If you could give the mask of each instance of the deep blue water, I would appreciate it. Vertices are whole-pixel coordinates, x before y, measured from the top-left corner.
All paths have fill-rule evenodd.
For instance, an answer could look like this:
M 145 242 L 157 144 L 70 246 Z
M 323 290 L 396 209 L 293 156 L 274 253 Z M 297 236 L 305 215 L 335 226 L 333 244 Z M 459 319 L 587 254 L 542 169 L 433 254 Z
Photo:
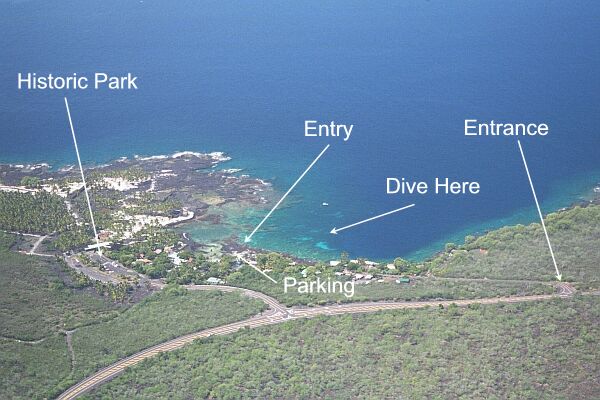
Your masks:
M 397 255 L 419 255 L 437 248 L 445 240 L 507 222 L 530 222 L 536 219 L 533 201 L 515 141 L 507 138 L 465 138 L 462 133 L 464 119 L 547 122 L 552 130 L 547 137 L 522 140 L 539 197 L 546 211 L 568 204 L 597 179 L 599 170 L 600 30 L 598 1 L 530 1 L 384 2 L 330 1 L 282 2 L 116 1 L 1 1 L 0 72 L 0 161 L 48 161 L 54 164 L 75 163 L 61 92 L 19 92 L 16 88 L 16 72 L 91 74 L 97 70 L 117 74 L 131 72 L 139 76 L 140 90 L 133 93 L 94 91 L 68 93 L 83 160 L 100 163 L 123 155 L 168 153 L 176 150 L 225 151 L 235 158 L 228 166 L 241 166 L 248 173 L 272 180 L 283 192 L 328 142 L 333 146 L 256 238 L 256 245 L 308 255 L 334 255 L 345 249 L 357 256 L 388 259 Z M 479 196 L 389 196 L 384 193 L 387 175 L 430 181 L 436 176 L 481 181 L 482 189 Z M 350 141 L 303 138 L 304 119 L 333 120 L 356 125 Z M 331 227 L 341 226 L 414 202 L 414 209 L 331 236 Z M 247 229 L 261 218 L 255 214 Z

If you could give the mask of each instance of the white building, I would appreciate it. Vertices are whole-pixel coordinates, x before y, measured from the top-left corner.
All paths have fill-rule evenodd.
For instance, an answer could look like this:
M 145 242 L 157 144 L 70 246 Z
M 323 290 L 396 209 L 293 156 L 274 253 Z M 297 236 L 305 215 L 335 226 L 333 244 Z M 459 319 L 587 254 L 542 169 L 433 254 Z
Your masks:
M 172 262 L 175 266 L 179 266 L 182 264 L 183 260 L 179 257 L 178 253 L 174 252 L 167 255 L 172 260 Z

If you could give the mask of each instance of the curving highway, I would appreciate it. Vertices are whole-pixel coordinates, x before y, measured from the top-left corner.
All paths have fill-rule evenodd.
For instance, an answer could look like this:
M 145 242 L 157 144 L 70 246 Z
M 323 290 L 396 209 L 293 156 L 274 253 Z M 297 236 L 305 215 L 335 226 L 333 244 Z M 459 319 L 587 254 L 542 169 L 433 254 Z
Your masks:
M 288 309 L 274 298 L 265 294 L 264 293 L 248 289 L 231 286 L 221 285 L 184 285 L 185 288 L 189 290 L 217 290 L 225 292 L 239 292 L 245 296 L 261 300 L 268 305 L 270 309 L 284 314 L 288 314 Z
M 269 311 L 260 315 L 241 321 L 185 335 L 151 347 L 134 354 L 98 371 L 82 381 L 74 385 L 59 396 L 60 400 L 74 399 L 121 374 L 125 369 L 160 353 L 176 350 L 198 339 L 206 338 L 215 335 L 225 335 L 233 333 L 243 328 L 254 328 L 262 326 L 276 324 L 291 320 L 327 315 L 334 315 L 368 313 L 386 310 L 413 309 L 431 307 L 448 306 L 452 304 L 459 306 L 467 306 L 471 304 L 484 304 L 511 303 L 546 300 L 554 298 L 562 298 L 571 296 L 574 292 L 573 287 L 566 283 L 560 283 L 556 285 L 557 294 L 505 297 L 487 298 L 464 300 L 421 301 L 411 302 L 374 302 L 354 303 L 316 307 L 297 307 L 287 308 L 275 299 L 262 293 L 251 290 L 228 286 L 212 285 L 189 285 L 185 287 L 191 290 L 219 290 L 227 292 L 238 291 L 244 295 L 264 301 L 269 307 Z

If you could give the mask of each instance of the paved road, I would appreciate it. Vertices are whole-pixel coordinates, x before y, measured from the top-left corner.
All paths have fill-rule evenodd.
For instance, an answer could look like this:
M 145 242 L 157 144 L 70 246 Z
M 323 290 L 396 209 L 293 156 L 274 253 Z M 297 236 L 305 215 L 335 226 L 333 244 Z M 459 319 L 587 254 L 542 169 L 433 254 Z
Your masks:
M 74 270 L 85 275 L 89 278 L 93 280 L 108 283 L 114 284 L 118 284 L 122 281 L 116 276 L 110 275 L 108 272 L 102 271 L 96 268 L 92 268 L 87 266 L 80 262 L 77 256 L 64 256 L 64 259 L 68 266 Z
M 185 285 L 183 286 L 189 290 L 217 290 L 227 292 L 238 292 L 249 297 L 261 300 L 268 305 L 270 309 L 275 311 L 284 315 L 288 315 L 288 309 L 274 298 L 265 294 L 260 292 L 242 288 L 232 286 L 218 285 Z
M 575 291 L 568 283 L 557 284 L 558 294 L 490 298 L 463 300 L 427 301 L 411 302 L 377 302 L 355 303 L 310 308 L 306 307 L 300 307 L 286 308 L 275 299 L 262 293 L 249 290 L 226 286 L 210 285 L 189 285 L 188 290 L 208 290 L 239 291 L 250 297 L 259 298 L 269 305 L 270 312 L 241 321 L 193 333 L 162 343 L 141 351 L 102 369 L 70 388 L 57 398 L 61 400 L 74 399 L 121 374 L 125 369 L 160 353 L 176 350 L 196 340 L 215 335 L 224 335 L 232 333 L 244 328 L 254 328 L 262 326 L 276 324 L 291 320 L 327 315 L 353 314 L 374 312 L 386 310 L 411 309 L 442 306 L 446 307 L 452 304 L 463 306 L 474 304 L 512 303 L 544 300 L 568 297 Z
M 558 294 L 564 297 L 573 295 L 576 291 L 572 284 L 565 282 L 559 282 L 561 283 L 557 283 L 554 285 L 558 292 Z

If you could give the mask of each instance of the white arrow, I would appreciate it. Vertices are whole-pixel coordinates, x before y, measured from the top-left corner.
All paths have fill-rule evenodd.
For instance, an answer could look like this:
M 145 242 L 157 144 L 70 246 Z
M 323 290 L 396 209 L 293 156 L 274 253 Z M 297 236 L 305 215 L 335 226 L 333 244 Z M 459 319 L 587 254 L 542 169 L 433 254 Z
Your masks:
M 341 228 L 335 228 L 335 227 L 329 232 L 332 234 L 336 234 L 341 231 L 361 224 L 392 214 L 412 207 L 416 205 L 415 204 L 412 204 L 396 209 L 376 216 L 363 220 Z
M 275 205 L 263 219 L 256 227 L 251 234 L 245 237 L 244 242 L 247 243 L 251 241 L 252 237 L 277 208 L 291 192 L 296 186 L 303 178 L 326 151 L 331 145 L 327 145 L 314 160 L 306 169 L 284 195 Z
M 533 195 L 534 199 L 541 222 L 542 227 L 546 238 L 547 243 L 556 272 L 556 277 L 558 281 L 562 281 L 562 276 L 559 271 L 553 250 L 549 237 L 545 224 L 544 220 L 537 197 L 532 180 L 528 167 L 524 153 L 519 139 L 518 141 L 518 145 L 524 165 L 530 185 Z
M 245 263 L 266 277 L 273 282 L 277 284 L 277 281 L 275 280 L 264 272 L 265 271 L 260 270 L 255 264 L 247 260 L 240 255 L 237 255 L 238 259 Z
M 97 251 L 100 256 L 102 255 L 101 245 L 97 231 L 89 195 L 81 160 L 77 142 L 72 120 L 68 101 L 65 96 L 64 100 L 68 118 L 73 140 L 77 158 L 80 170 L 85 196 L 87 203 L 94 234 L 96 245 L 91 247 L 97 248 Z

